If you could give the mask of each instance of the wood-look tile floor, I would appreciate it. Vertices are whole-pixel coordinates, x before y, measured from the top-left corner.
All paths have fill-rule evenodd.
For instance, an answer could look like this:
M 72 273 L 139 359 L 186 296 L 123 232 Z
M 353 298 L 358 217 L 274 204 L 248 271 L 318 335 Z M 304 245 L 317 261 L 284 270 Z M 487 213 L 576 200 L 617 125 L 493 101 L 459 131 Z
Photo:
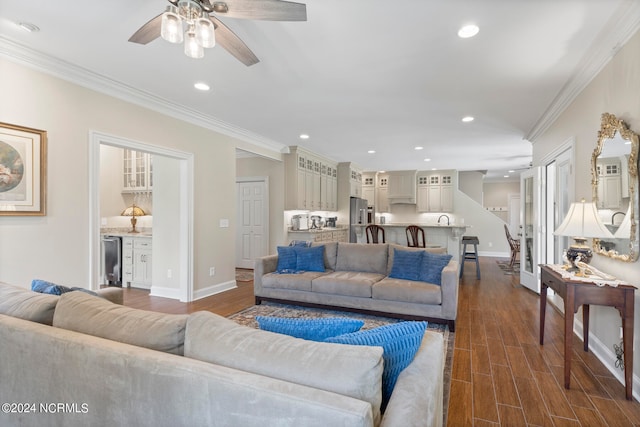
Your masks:
M 640 426 L 640 403 L 625 400 L 624 387 L 603 365 L 595 356 L 582 350 L 582 341 L 574 336 L 571 389 L 567 391 L 563 386 L 563 317 L 548 303 L 545 332 L 545 344 L 541 347 L 538 342 L 539 320 L 539 296 L 520 285 L 518 277 L 503 274 L 496 262 L 497 258 L 480 257 L 482 280 L 475 279 L 475 268 L 465 268 L 465 273 L 460 283 L 459 302 L 447 427 L 468 426 Z M 206 310 L 225 316 L 235 313 L 254 304 L 253 282 L 239 282 L 236 289 L 189 303 L 149 296 L 149 291 L 128 288 L 124 290 L 124 304 L 131 307 L 169 313 L 189 313 L 200 310 Z
M 450 427 L 465 426 L 640 426 L 640 403 L 625 400 L 624 387 L 591 352 L 583 352 L 581 339 L 574 335 L 571 386 L 570 390 L 564 389 L 563 316 L 551 304 L 547 304 L 544 346 L 539 345 L 539 295 L 521 286 L 517 275 L 510 276 L 502 273 L 496 262 L 497 258 L 481 257 L 481 280 L 476 279 L 474 268 L 466 268 L 460 287 L 448 421 Z

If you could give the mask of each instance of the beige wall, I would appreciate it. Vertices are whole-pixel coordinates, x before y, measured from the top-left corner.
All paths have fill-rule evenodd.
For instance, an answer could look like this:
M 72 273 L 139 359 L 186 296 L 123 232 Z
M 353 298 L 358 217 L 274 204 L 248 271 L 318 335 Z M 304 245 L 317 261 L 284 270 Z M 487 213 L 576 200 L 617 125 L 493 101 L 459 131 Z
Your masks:
M 540 164 L 542 158 L 559 145 L 571 138 L 575 138 L 576 144 L 575 151 L 576 201 L 583 197 L 587 200 L 592 200 L 590 161 L 592 153 L 595 147 L 602 113 L 609 112 L 624 120 L 634 132 L 640 132 L 640 63 L 640 33 L 636 33 L 630 40 L 542 136 L 535 141 L 533 148 L 534 164 Z M 590 333 L 611 352 L 614 344 L 619 344 L 620 315 L 614 308 L 592 306 L 591 311 Z M 598 255 L 594 255 L 592 263 L 595 267 L 640 286 L 640 262 L 625 263 Z M 640 316 L 635 315 L 636 348 L 640 339 Z M 634 357 L 635 372 L 640 374 L 640 352 L 636 351 Z M 612 360 L 604 362 L 612 367 Z M 636 313 L 640 312 L 636 303 Z
M 482 205 L 483 201 L 483 180 L 484 176 L 481 172 L 475 171 L 462 171 L 458 173 L 458 177 L 459 185 L 458 183 L 459 190 L 463 192 L 478 203 Z
M 234 280 L 235 226 L 235 150 L 238 142 L 232 138 L 93 91 L 0 58 L 0 91 L 4 100 L 0 103 L 0 121 L 46 130 L 48 134 L 48 156 L 47 215 L 43 217 L 0 217 L 0 280 L 28 287 L 34 277 L 70 285 L 89 286 L 89 172 L 88 163 L 89 131 L 93 130 L 144 143 L 194 153 L 194 290 Z M 230 228 L 219 228 L 219 219 L 230 219 Z M 209 266 L 216 266 L 216 276 L 208 277 Z

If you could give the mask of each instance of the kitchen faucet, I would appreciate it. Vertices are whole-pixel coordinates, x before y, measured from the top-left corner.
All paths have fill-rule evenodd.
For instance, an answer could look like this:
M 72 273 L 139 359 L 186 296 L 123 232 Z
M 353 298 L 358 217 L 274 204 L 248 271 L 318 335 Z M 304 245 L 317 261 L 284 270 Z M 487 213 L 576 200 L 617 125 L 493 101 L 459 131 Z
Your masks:
M 619 212 L 615 212 L 612 216 L 611 221 L 612 226 L 614 224 L 614 220 L 615 216 L 619 214 L 626 215 L 624 212 L 618 211 Z
M 445 217 L 447 220 L 447 225 L 450 225 L 450 220 L 448 216 L 449 215 L 444 214 L 442 215 L 438 218 L 438 226 L 440 223 L 440 219 L 441 221 L 442 217 Z

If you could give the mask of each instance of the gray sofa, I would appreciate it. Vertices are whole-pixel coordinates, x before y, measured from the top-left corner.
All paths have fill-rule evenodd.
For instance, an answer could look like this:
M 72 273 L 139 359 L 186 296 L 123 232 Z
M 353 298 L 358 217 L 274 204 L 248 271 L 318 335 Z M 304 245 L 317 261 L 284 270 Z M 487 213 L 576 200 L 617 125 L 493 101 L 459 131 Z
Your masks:
M 443 253 L 445 249 L 424 249 L 410 248 L 392 244 L 368 244 L 328 242 L 319 244 L 315 243 L 311 246 L 325 245 L 324 262 L 325 272 L 310 271 L 296 274 L 282 274 L 277 272 L 278 254 L 256 259 L 254 273 L 254 291 L 257 305 L 266 300 L 303 305 L 336 308 L 340 309 L 414 320 L 425 320 L 448 324 L 451 331 L 455 330 L 459 284 L 458 263 L 452 258 L 443 270 L 440 285 L 421 281 L 397 279 L 389 277 L 394 261 L 394 249 L 406 251 L 426 251 L 436 253 Z
M 385 413 L 380 414 L 382 363 L 382 348 L 311 342 L 243 326 L 209 312 L 197 312 L 190 315 L 169 315 L 124 307 L 82 292 L 72 292 L 57 296 L 36 294 L 28 290 L 0 283 L 0 301 L 12 301 L 0 306 L 0 400 L 4 405 L 0 417 L 1 426 L 28 426 L 43 425 L 66 426 L 108 425 L 121 426 L 368 426 L 442 426 L 444 344 L 442 335 L 427 331 L 412 363 L 401 373 Z

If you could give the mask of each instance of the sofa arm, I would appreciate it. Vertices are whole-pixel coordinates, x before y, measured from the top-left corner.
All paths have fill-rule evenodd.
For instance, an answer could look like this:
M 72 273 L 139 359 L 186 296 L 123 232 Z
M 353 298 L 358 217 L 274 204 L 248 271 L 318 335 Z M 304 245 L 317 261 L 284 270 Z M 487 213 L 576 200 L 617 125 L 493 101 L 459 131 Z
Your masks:
M 274 272 L 276 271 L 278 263 L 278 255 L 271 255 L 263 257 L 258 258 L 255 260 L 254 271 L 254 296 L 261 296 L 262 284 L 262 279 L 263 275 Z
M 101 288 L 95 291 L 99 296 L 112 302 L 116 304 L 123 305 L 123 292 L 122 288 L 118 287 L 108 287 L 104 288 Z
M 441 278 L 442 306 L 442 315 L 444 319 L 453 320 L 456 318 L 458 301 L 459 274 L 458 267 L 458 262 L 452 259 L 443 270 Z

